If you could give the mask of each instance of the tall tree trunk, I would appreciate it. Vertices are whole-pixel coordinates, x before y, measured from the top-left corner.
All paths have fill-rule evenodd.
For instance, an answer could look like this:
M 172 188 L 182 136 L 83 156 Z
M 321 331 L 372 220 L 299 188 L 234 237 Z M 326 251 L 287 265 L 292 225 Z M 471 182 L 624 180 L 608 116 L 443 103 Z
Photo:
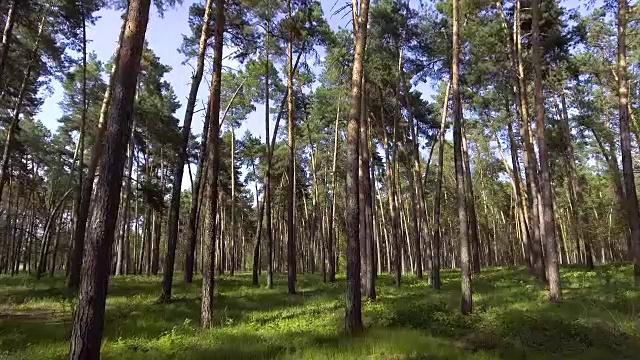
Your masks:
M 85 9 L 83 2 L 80 3 L 82 22 L 82 80 L 82 102 L 81 117 L 80 132 L 78 142 L 78 187 L 74 207 L 74 220 L 77 221 L 81 205 L 83 182 L 85 142 L 86 124 L 87 108 L 88 104 L 87 99 L 87 50 L 86 27 Z
M 4 79 L 4 72 L 7 59 L 12 38 L 13 30 L 16 18 L 15 13 L 18 6 L 21 0 L 12 0 L 7 13 L 5 20 L 5 27 L 3 31 L 2 38 L 2 44 L 0 50 L 0 79 Z M 5 85 L 0 82 L 0 90 Z
M 431 281 L 433 289 L 439 290 L 441 286 L 440 271 L 440 254 L 442 229 L 441 222 L 441 205 L 442 191 L 443 169 L 443 165 L 445 138 L 446 122 L 448 109 L 449 93 L 451 86 L 447 84 L 441 112 L 441 124 L 438 139 L 439 146 L 438 149 L 438 170 L 436 182 L 436 192 L 434 198 L 434 224 L 433 245 L 432 260 Z
M 359 200 L 361 203 L 359 208 L 360 214 L 359 232 L 361 236 L 360 246 L 361 260 L 362 290 L 368 299 L 375 300 L 376 296 L 375 281 L 373 236 L 371 224 L 372 220 L 371 195 L 370 160 L 368 128 L 368 115 L 365 91 L 366 89 L 363 79 L 361 102 L 360 131 L 359 158 L 360 156 L 359 183 Z
M 288 290 L 289 294 L 296 294 L 296 243 L 294 213 L 295 201 L 295 168 L 294 159 L 295 155 L 294 118 L 294 110 L 293 77 L 294 77 L 293 66 L 293 46 L 292 39 L 289 39 L 287 47 L 287 55 L 288 81 L 287 85 L 288 91 L 287 95 L 288 135 L 288 144 L 289 150 L 288 165 L 287 169 L 288 173 L 287 221 L 287 235 L 288 239 L 287 244 L 288 272 Z M 287 0 L 288 18 L 291 19 L 292 15 L 291 4 L 291 0 Z
M 201 321 L 202 328 L 211 328 L 213 324 L 214 294 L 214 276 L 216 241 L 218 230 L 216 220 L 216 214 L 218 207 L 218 171 L 220 159 L 219 138 L 220 97 L 221 87 L 221 72 L 225 22 L 225 0 L 216 0 L 216 11 L 214 41 L 214 52 L 213 75 L 212 79 L 210 100 L 211 115 L 206 156 L 206 162 L 208 173 L 206 178 L 207 206 L 206 205 L 203 239 L 206 243 L 205 252 L 206 253 L 202 286 Z
M 256 187 L 256 205 L 259 209 L 258 220 L 258 224 L 256 229 L 254 247 L 253 256 L 252 279 L 252 285 L 257 287 L 259 283 L 258 279 L 260 268 L 260 252 L 261 238 L 263 218 L 264 211 L 265 207 L 265 203 L 264 194 L 263 195 L 263 201 L 260 203 L 258 199 L 257 184 Z
M 123 197 L 124 201 L 122 216 L 120 220 L 120 232 L 117 243 L 117 254 L 115 274 L 116 276 L 125 274 L 125 265 L 126 261 L 123 257 L 126 255 L 125 246 L 127 246 L 130 224 L 129 216 L 130 210 L 130 201 L 131 191 L 134 150 L 135 145 L 133 139 L 133 135 L 135 127 L 135 118 L 131 131 L 131 136 L 128 147 L 127 163 L 126 167 L 127 169 L 126 173 L 127 177 L 125 180 Z
M 202 180 L 207 170 L 205 166 L 207 146 L 207 139 L 211 120 L 211 99 L 209 99 L 204 120 L 201 144 L 200 147 L 200 156 L 198 160 L 196 179 L 192 189 L 192 200 L 189 215 L 188 223 L 185 237 L 188 247 L 186 252 L 184 265 L 185 269 L 184 276 L 184 282 L 190 284 L 193 280 L 193 276 L 195 269 L 195 253 L 197 242 L 197 237 L 198 231 L 197 227 L 204 193 L 204 183 Z
M 329 281 L 333 283 L 337 279 L 335 278 L 336 270 L 334 245 L 335 237 L 335 231 L 334 227 L 336 215 L 336 204 L 337 182 L 336 170 L 337 160 L 337 155 L 339 140 L 339 130 L 340 108 L 340 99 L 336 99 L 338 105 L 336 115 L 334 134 L 334 142 L 332 170 L 331 208 L 329 218 L 328 232 L 329 232 L 327 244 L 328 262 L 328 267 Z
M 583 210 L 583 203 L 584 199 L 583 192 L 583 188 L 584 180 L 578 174 L 576 164 L 576 159 L 572 142 L 569 124 L 565 94 L 563 89 L 561 93 L 562 117 L 561 125 L 564 137 L 565 145 L 565 149 L 569 167 L 569 190 L 571 210 L 572 213 L 575 242 L 578 262 L 585 264 L 589 270 L 593 270 L 593 259 L 589 256 L 583 259 L 580 247 L 580 240 L 583 240 L 585 247 L 585 253 L 591 253 L 591 242 L 589 237 L 583 236 L 588 218 Z
M 150 5 L 150 0 L 130 0 L 127 13 L 125 33 L 120 44 L 119 55 L 116 60 L 114 79 L 114 97 L 110 107 L 104 150 L 106 155 L 100 160 L 100 169 L 97 181 L 92 218 L 86 249 L 82 263 L 81 280 L 71 339 L 70 359 L 74 360 L 99 358 L 104 324 L 104 315 L 110 267 L 111 248 L 113 242 L 119 206 L 126 147 L 129 141 L 133 106 L 140 63 L 148 20 Z
M 410 130 L 411 137 L 409 141 L 410 148 L 409 157 L 412 161 L 411 168 L 408 172 L 409 190 L 411 205 L 411 219 L 413 231 L 413 240 L 416 258 L 415 262 L 416 274 L 419 279 L 423 278 L 422 264 L 420 248 L 421 243 L 418 217 L 421 212 L 418 203 L 418 197 L 416 193 L 418 189 L 415 182 L 420 180 L 420 173 L 418 169 L 419 159 L 419 154 L 413 116 L 410 107 L 407 87 L 405 83 L 405 79 L 403 57 L 403 51 L 401 46 L 399 53 L 398 69 L 399 77 L 399 90 L 398 97 L 400 97 L 400 93 L 404 94 L 405 106 L 409 114 L 408 119 L 408 126 Z
M 527 194 L 530 217 L 531 241 L 534 274 L 542 283 L 546 280 L 544 260 L 542 251 L 540 205 L 541 197 L 538 179 L 538 166 L 532 141 L 532 137 L 528 109 L 528 93 L 525 79 L 520 30 L 521 0 L 516 0 L 516 6 L 514 26 L 514 37 L 517 68 L 517 87 L 519 98 L 519 106 L 521 118 L 520 132 L 524 143 L 524 162 L 527 187 Z
M 629 120 L 629 99 L 627 79 L 626 38 L 628 7 L 627 0 L 618 0 L 618 54 L 617 67 L 619 103 L 619 112 L 620 134 L 624 187 L 626 196 L 628 223 L 630 228 L 631 234 L 634 264 L 634 282 L 636 286 L 640 285 L 640 218 L 633 168 L 631 149 L 631 140 Z
M 515 139 L 512 122 L 509 119 L 507 124 L 508 128 L 508 133 L 510 144 L 511 159 L 513 170 L 513 174 L 516 196 L 516 205 L 518 209 L 519 219 L 522 236 L 525 248 L 525 262 L 530 270 L 533 266 L 531 254 L 531 242 L 530 227 L 528 223 L 528 216 L 524 202 L 522 198 L 524 191 L 522 188 L 522 183 L 520 175 L 520 165 L 518 157 L 518 147 Z
M 230 274 L 234 276 L 236 264 L 236 222 L 235 218 L 236 206 L 235 181 L 236 183 L 235 174 L 235 131 L 233 126 L 231 126 L 231 163 L 231 212 L 230 216 L 231 224 L 231 228 L 229 232 L 230 240 Z
M 466 315 L 472 313 L 472 298 L 468 226 L 466 202 L 466 194 L 464 170 L 463 157 L 462 134 L 462 108 L 459 84 L 460 39 L 460 19 L 459 0 L 453 0 L 453 23 L 452 70 L 451 83 L 453 102 L 453 108 L 454 130 L 453 134 L 454 146 L 454 154 L 456 181 L 457 197 L 457 203 L 459 223 L 460 256 L 461 278 L 462 294 L 461 303 L 461 312 Z
M 167 253 L 165 259 L 165 263 L 161 299 L 164 301 L 170 301 L 172 294 L 172 288 L 178 233 L 182 179 L 185 165 L 192 121 L 196 103 L 198 90 L 202 81 L 204 69 L 204 63 L 207 45 L 207 41 L 210 35 L 210 28 L 213 0 L 207 0 L 205 7 L 203 22 L 200 39 L 196 70 L 193 76 L 182 127 L 181 140 L 180 148 L 178 150 L 178 158 L 175 166 L 169 215 L 167 235 Z M 195 198 L 191 200 L 198 202 Z
M 367 29 L 369 10 L 369 0 L 361 0 L 359 14 L 354 11 L 353 16 L 357 21 L 354 50 L 354 63 L 352 71 L 351 96 L 351 107 L 347 132 L 347 166 L 346 189 L 347 261 L 347 278 L 345 324 L 345 330 L 350 334 L 356 334 L 362 332 L 360 261 L 360 246 L 358 237 L 359 231 L 359 208 L 358 199 L 359 195 L 358 182 L 358 169 L 360 126 L 361 121 L 362 89 L 364 66 L 364 61 L 367 36 Z M 353 0 L 352 6 L 356 7 L 357 0 Z
M 35 43 L 33 47 L 29 61 L 25 70 L 21 86 L 19 91 L 17 100 L 14 107 L 12 116 L 5 142 L 2 157 L 0 164 L 0 200 L 2 197 L 4 186 L 9 176 L 9 160 L 16 134 L 18 130 L 18 124 L 20 120 L 20 116 L 24 99 L 26 95 L 27 88 L 31 80 L 31 73 L 40 49 L 40 42 L 47 18 L 48 18 L 48 6 L 41 18 Z
M 273 234 L 271 208 L 271 161 L 273 149 L 270 145 L 269 140 L 270 133 L 269 130 L 270 112 L 269 65 L 269 47 L 268 49 L 270 27 L 270 23 L 268 20 L 266 23 L 265 57 L 266 61 L 265 70 L 265 139 L 267 164 L 264 179 L 264 190 L 265 216 L 265 228 L 267 240 L 267 289 L 273 289 L 273 256 L 274 252 L 273 245 Z M 274 136 L 276 132 L 274 128 Z
M 543 94 L 542 51 L 539 26 L 540 16 L 540 4 L 539 0 L 532 0 L 532 59 L 534 70 L 534 80 L 535 86 L 534 95 L 538 146 L 540 162 L 540 179 L 542 195 L 542 204 L 544 224 L 543 231 L 546 248 L 546 259 L 548 278 L 550 290 L 549 296 L 552 302 L 560 301 L 562 293 L 560 283 L 557 248 L 555 237 L 555 225 L 551 177 L 545 133 L 545 114 Z
M 103 139 L 107 129 L 106 120 L 110 110 L 115 83 L 121 56 L 120 49 L 116 52 L 110 76 L 109 82 L 104 94 L 98 122 L 98 127 L 87 173 L 82 185 L 81 194 L 81 203 L 76 218 L 76 222 L 73 237 L 73 244 L 70 261 L 69 278 L 66 286 L 72 288 L 78 288 L 80 281 L 86 231 L 94 185 L 95 174 L 100 160 L 105 147 Z M 119 36 L 119 44 L 122 44 L 125 38 L 127 21 L 124 21 Z M 128 18 L 130 8 L 128 7 L 124 18 Z M 136 84 L 134 82 L 133 86 L 135 91 Z M 146 2 L 148 0 L 137 0 Z
M 463 130 L 462 136 L 463 158 L 465 173 L 465 183 L 467 198 L 467 207 L 469 223 L 469 234 L 472 253 L 472 260 L 473 271 L 475 274 L 479 274 L 481 270 L 480 257 L 480 245 L 478 233 L 477 216 L 476 214 L 475 201 L 469 158 L 466 137 L 466 135 Z

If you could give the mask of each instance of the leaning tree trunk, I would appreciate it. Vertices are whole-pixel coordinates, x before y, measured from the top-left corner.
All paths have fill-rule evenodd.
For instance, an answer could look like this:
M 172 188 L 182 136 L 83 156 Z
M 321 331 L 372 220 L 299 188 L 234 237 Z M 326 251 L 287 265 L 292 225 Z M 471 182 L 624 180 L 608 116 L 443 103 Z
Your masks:
M 557 249 L 555 237 L 555 224 L 552 193 L 552 187 L 547 144 L 545 136 L 545 114 L 543 94 L 542 51 L 541 45 L 539 24 L 540 18 L 540 4 L 539 0 L 532 0 L 532 60 L 534 68 L 534 80 L 535 86 L 534 93 L 537 135 L 540 164 L 540 181 L 542 193 L 542 204 L 544 224 L 542 228 L 546 247 L 546 259 L 548 278 L 550 291 L 549 295 L 552 302 L 560 301 L 562 293 L 560 284 Z
M 101 157 L 99 174 L 97 180 L 92 217 L 86 249 L 82 263 L 81 279 L 78 300 L 71 337 L 70 360 L 99 359 L 103 332 L 105 307 L 111 258 L 111 250 L 114 237 L 119 206 L 126 147 L 129 141 L 137 79 L 148 20 L 150 7 L 150 0 L 130 0 L 127 13 L 125 31 L 120 46 L 113 83 L 114 89 L 110 108 L 104 147 L 105 156 Z
M 347 133 L 347 159 L 346 164 L 347 168 L 346 187 L 347 262 L 347 282 L 346 297 L 345 330 L 351 334 L 356 334 L 362 331 L 360 262 L 359 225 L 359 208 L 358 199 L 359 195 L 358 182 L 358 161 L 359 147 L 362 88 L 367 30 L 369 7 L 369 0 L 361 0 L 359 16 L 355 11 L 353 15 L 357 20 L 354 50 L 354 63 L 352 71 L 351 96 L 351 107 Z M 355 8 L 356 0 L 352 3 Z
M 99 117 L 98 127 L 87 173 L 82 185 L 81 194 L 81 201 L 76 218 L 76 222 L 73 237 L 73 245 L 69 262 L 69 278 L 66 286 L 72 288 L 76 288 L 79 286 L 83 256 L 87 222 L 89 215 L 91 201 L 94 185 L 94 181 L 98 163 L 101 159 L 104 148 L 103 138 L 107 127 L 105 123 L 110 110 L 116 76 L 120 62 L 120 51 L 116 51 L 108 85 L 105 91 Z M 119 44 L 122 44 L 125 36 L 127 22 L 124 20 L 119 37 Z M 129 8 L 127 8 L 125 16 L 128 17 Z
M 436 182 L 436 190 L 434 198 L 434 224 L 433 245 L 432 260 L 431 281 L 433 289 L 439 290 L 441 286 L 440 271 L 440 254 L 442 229 L 441 224 L 441 204 L 442 192 L 443 166 L 445 134 L 448 105 L 449 93 L 451 86 L 447 84 L 443 102 L 441 118 L 441 125 L 438 137 L 439 148 L 438 159 L 438 170 Z
M 629 100 L 627 78 L 626 49 L 626 36 L 628 5 L 626 0 L 618 0 L 618 74 L 619 112 L 621 152 L 622 156 L 624 187 L 626 195 L 627 210 L 628 222 L 631 232 L 634 266 L 634 282 L 636 286 L 640 285 L 640 215 L 638 209 L 638 203 L 633 168 L 631 149 L 631 140 L 629 120 Z
M 214 290 L 214 276 L 216 244 L 218 229 L 216 214 L 218 206 L 218 172 L 220 159 L 219 138 L 220 101 L 221 85 L 221 73 L 225 20 L 225 0 L 216 0 L 216 11 L 214 41 L 214 54 L 213 73 L 210 98 L 211 115 L 206 156 L 207 175 L 206 180 L 206 195 L 203 199 L 208 202 L 205 211 L 205 221 L 203 235 L 203 240 L 206 244 L 205 248 L 204 267 L 202 286 L 201 319 L 202 328 L 211 328 L 213 324 Z
M 204 63 L 208 39 L 210 34 L 210 28 L 213 0 L 207 0 L 204 15 L 199 46 L 199 50 L 196 70 L 192 80 L 189 96 L 187 102 L 183 123 L 180 148 L 178 150 L 178 158 L 175 167 L 171 201 L 170 205 L 167 235 L 167 252 L 165 260 L 161 299 L 164 301 L 170 301 L 172 294 L 172 288 L 178 233 L 178 227 L 180 211 L 180 203 L 182 180 L 184 170 L 184 166 L 187 159 L 187 152 L 192 120 L 194 113 L 197 97 L 197 93 L 201 83 L 204 71 Z M 198 202 L 195 198 L 191 201 Z
M 466 195 L 463 156 L 462 139 L 462 108 L 459 84 L 460 39 L 460 19 L 459 0 L 453 0 L 453 22 L 452 71 L 451 82 L 453 101 L 453 108 L 454 130 L 453 134 L 455 171 L 457 195 L 457 206 L 459 222 L 460 256 L 462 296 L 461 303 L 461 312 L 466 315 L 471 313 L 472 309 L 472 298 L 469 243 L 468 225 L 466 203 Z

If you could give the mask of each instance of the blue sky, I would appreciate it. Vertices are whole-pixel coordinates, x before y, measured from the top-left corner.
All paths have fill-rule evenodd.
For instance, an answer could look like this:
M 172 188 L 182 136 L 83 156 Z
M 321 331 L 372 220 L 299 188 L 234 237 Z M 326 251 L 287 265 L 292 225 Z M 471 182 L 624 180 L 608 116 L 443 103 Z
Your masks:
M 172 71 L 166 75 L 166 79 L 171 83 L 182 105 L 186 103 L 194 65 L 182 64 L 185 59 L 177 50 L 182 42 L 182 36 L 190 32 L 188 25 L 188 13 L 189 7 L 193 1 L 185 0 L 181 6 L 165 11 L 164 17 L 160 17 L 157 11 L 153 8 L 146 35 L 150 47 L 159 57 L 161 62 L 172 67 Z M 98 13 L 100 18 L 94 26 L 89 27 L 87 37 L 90 41 L 88 47 L 90 52 L 95 52 L 100 60 L 107 61 L 115 51 L 117 44 L 117 39 L 122 22 L 120 11 L 104 10 Z M 58 126 L 57 119 L 61 118 L 61 111 L 58 104 L 62 98 L 62 91 L 59 83 L 55 82 L 52 85 L 53 91 L 47 96 L 37 117 L 49 128 L 54 132 Z M 264 113 L 261 106 L 258 110 L 250 115 L 238 132 L 241 135 L 247 128 L 256 136 L 264 138 Z M 341 26 L 344 27 L 348 25 L 349 16 L 331 16 L 333 6 L 337 0 L 321 0 L 325 15 L 329 23 L 334 30 Z M 197 134 L 201 133 L 203 112 L 199 112 L 194 120 L 192 131 Z M 206 101 L 208 85 L 204 80 L 200 88 L 198 104 Z M 584 2 L 579 0 L 561 1 L 566 7 L 573 8 Z M 181 120 L 184 115 L 184 107 L 180 107 L 175 116 Z M 418 86 L 429 97 L 431 92 L 427 85 Z M 418 0 L 411 0 L 412 4 L 417 7 Z M 236 68 L 236 63 L 225 64 Z M 602 0 L 596 1 L 601 4 Z

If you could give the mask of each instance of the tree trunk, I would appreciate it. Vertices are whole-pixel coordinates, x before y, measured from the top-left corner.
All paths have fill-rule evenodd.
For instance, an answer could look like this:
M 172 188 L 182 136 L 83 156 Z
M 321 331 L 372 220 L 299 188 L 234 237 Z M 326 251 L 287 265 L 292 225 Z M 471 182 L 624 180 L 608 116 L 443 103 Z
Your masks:
M 271 209 L 271 166 L 272 148 L 269 142 L 270 101 L 269 80 L 269 53 L 268 48 L 270 25 L 268 20 L 266 23 L 265 58 L 266 58 L 265 73 L 265 138 L 267 165 L 265 170 L 264 191 L 264 200 L 263 200 L 265 211 L 265 227 L 267 239 L 267 288 L 272 290 L 273 286 L 273 235 Z
M 193 276 L 195 269 L 195 253 L 197 242 L 197 237 L 198 231 L 197 227 L 200 216 L 200 212 L 203 196 L 204 183 L 202 180 L 206 171 L 205 166 L 205 156 L 207 149 L 207 139 L 211 120 L 211 99 L 209 99 L 204 120 L 201 144 L 200 147 L 200 156 L 198 160 L 196 179 L 192 189 L 192 199 L 186 235 L 186 240 L 188 247 L 186 252 L 184 265 L 185 267 L 184 282 L 190 284 L 193 280 Z
M 180 212 L 180 204 L 182 180 L 186 160 L 192 120 L 194 114 L 198 90 L 202 80 L 204 69 L 204 63 L 208 39 L 210 34 L 210 28 L 213 0 L 207 0 L 204 13 L 203 22 L 200 39 L 196 70 L 193 76 L 182 127 L 180 148 L 178 150 L 178 158 L 175 166 L 169 215 L 167 235 L 167 253 L 165 259 L 165 263 L 161 299 L 164 301 L 170 301 L 172 294 L 172 289 L 178 233 L 178 228 Z M 193 265 L 191 263 L 190 271 L 185 270 L 185 280 L 187 280 L 187 272 L 190 272 L 189 281 L 185 282 L 191 282 Z M 195 198 L 191 201 L 198 202 Z
M 124 259 L 125 253 L 125 246 L 127 245 L 130 225 L 129 221 L 131 189 L 134 151 L 135 145 L 133 139 L 133 135 L 135 127 L 135 118 L 133 126 L 132 124 L 131 137 L 128 147 L 127 164 L 127 178 L 125 179 L 124 192 L 123 199 L 124 197 L 124 202 L 121 221 L 120 222 L 120 233 L 117 244 L 117 254 L 115 275 L 117 276 L 125 273 L 125 266 L 126 260 Z
M 15 22 L 16 18 L 15 13 L 18 6 L 19 0 L 13 0 L 10 5 L 6 16 L 5 23 L 5 27 L 3 31 L 2 40 L 2 44 L 0 50 L 0 79 L 4 79 L 4 72 L 6 63 L 8 56 L 10 45 L 12 39 L 13 29 Z M 0 83 L 0 89 L 6 84 Z
M 220 159 L 219 142 L 219 128 L 222 54 L 223 50 L 223 39 L 225 24 L 225 0 L 216 0 L 216 11 L 214 41 L 214 52 L 213 75 L 212 79 L 210 100 L 211 115 L 206 156 L 206 161 L 208 172 L 206 179 L 207 204 L 205 214 L 205 219 L 203 239 L 206 243 L 205 252 L 206 253 L 202 286 L 201 321 L 202 328 L 211 328 L 213 323 L 215 254 L 217 235 L 216 213 L 218 208 L 218 171 Z
M 465 172 L 465 183 L 467 198 L 467 207 L 469 223 L 469 232 L 472 254 L 472 260 L 473 271 L 475 274 L 479 274 L 481 270 L 480 257 L 480 245 L 478 233 L 477 216 L 476 214 L 475 201 L 470 165 L 466 139 L 466 135 L 463 131 L 462 137 L 463 157 Z
M 231 174 L 231 215 L 230 213 L 231 221 L 231 227 L 229 232 L 230 240 L 230 274 L 234 276 L 236 264 L 236 225 L 235 214 L 236 210 L 235 206 L 236 198 L 235 181 L 236 183 L 235 174 L 235 133 L 234 128 L 232 125 L 230 130 L 232 135 L 231 144 L 231 166 L 230 170 Z
M 85 256 L 82 262 L 82 273 L 78 301 L 71 338 L 70 359 L 99 359 L 104 323 L 104 315 L 108 283 L 110 258 L 120 200 L 126 145 L 129 141 L 134 98 L 150 8 L 150 0 L 130 0 L 127 13 L 125 33 L 120 44 L 119 55 L 116 60 L 114 79 L 114 98 L 110 107 L 105 146 L 105 155 L 100 161 L 100 169 L 96 187 L 95 200 Z
M 540 163 L 540 179 L 542 194 L 542 203 L 544 226 L 540 228 L 544 230 L 543 234 L 546 247 L 546 259 L 548 278 L 550 290 L 549 296 L 552 302 L 558 302 L 561 298 L 561 292 L 556 241 L 554 235 L 555 231 L 552 187 L 547 145 L 545 137 L 545 114 L 543 94 L 542 51 L 541 45 L 539 24 L 540 18 L 540 4 L 539 0 L 532 0 L 532 60 L 534 68 L 534 72 L 535 88 L 534 92 L 537 135 Z
M 461 312 L 466 315 L 472 313 L 472 297 L 469 246 L 469 239 L 467 217 L 465 180 L 463 158 L 462 133 L 462 108 L 459 84 L 460 39 L 460 20 L 459 0 L 453 0 L 453 43 L 452 52 L 453 52 L 451 84 L 452 89 L 453 103 L 454 133 L 453 132 L 455 171 L 456 176 L 457 202 L 459 225 L 460 259 L 462 292 L 461 307 Z
M 634 282 L 636 286 L 640 286 L 640 220 L 633 168 L 631 149 L 631 140 L 629 120 L 629 99 L 627 79 L 626 40 L 627 21 L 628 7 L 627 0 L 618 0 L 618 62 L 617 66 L 619 102 L 619 109 L 620 137 L 624 185 L 626 196 L 628 223 L 630 227 L 634 262 Z
M 115 55 L 114 62 L 111 72 L 109 82 L 104 94 L 98 123 L 98 127 L 87 173 L 82 185 L 81 194 L 81 203 L 76 218 L 76 222 L 73 237 L 73 246 L 71 254 L 69 276 L 67 287 L 76 289 L 79 286 L 80 280 L 84 249 L 86 230 L 94 184 L 95 174 L 100 160 L 105 147 L 103 139 L 105 133 L 107 129 L 105 122 L 111 108 L 111 102 L 117 74 L 120 63 L 120 51 L 118 50 Z M 119 44 L 123 43 L 126 31 L 127 22 L 124 20 L 119 37 Z M 125 18 L 128 18 L 129 8 L 126 9 Z M 146 2 L 148 0 L 137 0 Z M 136 84 L 133 85 L 135 91 Z
M 40 22 L 36 40 L 27 66 L 25 70 L 18 96 L 13 112 L 6 139 L 0 164 L 0 200 L 2 197 L 4 186 L 9 176 L 9 159 L 11 155 L 12 148 L 18 128 L 18 124 L 20 120 L 20 115 L 24 99 L 26 95 L 28 85 L 31 79 L 31 72 L 40 48 L 40 41 L 47 17 L 46 10 Z
M 538 179 L 538 166 L 532 142 L 532 137 L 528 109 L 528 93 L 525 79 L 520 30 L 521 2 L 517 0 L 516 5 L 514 28 L 514 39 L 516 51 L 515 63 L 517 64 L 517 89 L 519 97 L 519 105 L 521 120 L 520 132 L 524 143 L 524 162 L 527 186 L 527 190 L 530 219 L 530 224 L 532 239 L 531 245 L 533 262 L 534 275 L 542 282 L 546 281 L 544 261 L 542 253 L 540 212 L 540 205 L 541 197 Z
M 85 142 L 86 124 L 87 108 L 88 104 L 87 99 L 87 50 L 86 27 L 85 9 L 83 3 L 80 3 L 82 22 L 82 98 L 81 121 L 77 150 L 78 148 L 78 188 L 75 200 L 74 209 L 74 219 L 76 222 L 79 217 L 79 212 L 81 207 L 82 191 L 83 186 Z
M 338 106 L 336 114 L 334 137 L 334 145 L 332 169 L 332 177 L 331 212 L 329 216 L 329 221 L 328 232 L 329 232 L 327 244 L 328 262 L 328 268 L 329 280 L 332 284 L 337 279 L 335 278 L 336 270 L 334 245 L 335 237 L 335 231 L 334 227 L 336 215 L 336 204 L 337 182 L 336 170 L 337 160 L 337 155 L 339 140 L 339 130 L 340 108 L 340 102 L 337 98 Z
M 293 44 L 290 38 L 287 45 L 287 55 L 288 81 L 287 86 L 288 90 L 287 94 L 288 136 L 288 145 L 289 151 L 287 172 L 288 184 L 287 209 L 287 248 L 288 270 L 288 294 L 296 294 L 296 243 L 294 213 L 295 199 L 295 168 L 294 159 L 295 155 L 294 118 L 294 105 L 293 82 L 294 73 L 293 68 Z M 287 1 L 288 17 L 290 20 L 292 16 L 291 7 L 291 0 Z
M 443 169 L 443 163 L 444 151 L 446 123 L 448 107 L 449 93 L 451 86 L 447 84 L 441 112 L 441 125 L 438 137 L 439 148 L 438 159 L 438 170 L 436 182 L 436 192 L 434 198 L 434 226 L 433 243 L 432 260 L 431 281 L 433 289 L 438 290 L 441 288 L 440 270 L 440 254 L 442 229 L 441 224 L 441 205 L 442 191 Z
M 418 193 L 422 187 L 417 185 L 421 178 L 419 167 L 419 151 L 416 132 L 414 122 L 412 109 L 409 102 L 409 96 L 405 78 L 403 58 L 403 51 L 401 46 L 399 53 L 399 77 L 400 91 L 404 96 L 405 106 L 408 113 L 408 126 L 410 130 L 411 137 L 409 143 L 410 146 L 409 157 L 412 161 L 411 168 L 408 172 L 410 189 L 409 189 L 411 204 L 411 218 L 413 229 L 413 241 L 415 250 L 415 266 L 417 277 L 423 279 L 423 272 L 421 252 L 421 244 L 419 218 L 423 213 L 419 204 L 420 195 Z
M 374 301 L 376 297 L 375 280 L 373 235 L 371 223 L 372 221 L 371 195 L 370 158 L 368 127 L 368 122 L 366 96 L 364 93 L 366 88 L 363 80 L 361 101 L 360 132 L 359 157 L 360 157 L 359 182 L 359 200 L 361 203 L 359 208 L 360 216 L 359 232 L 361 236 L 360 243 L 361 265 L 362 287 L 363 295 Z
M 350 334 L 356 334 L 362 332 L 360 261 L 360 246 L 358 237 L 359 229 L 359 208 L 358 199 L 359 195 L 358 182 L 358 166 L 362 89 L 364 66 L 364 62 L 367 34 L 367 28 L 369 8 L 369 0 L 361 0 L 359 13 L 352 13 L 357 25 L 355 34 L 354 57 L 354 63 L 352 71 L 351 96 L 351 107 L 347 132 L 347 160 L 346 195 L 347 255 L 347 278 L 345 324 L 345 330 Z M 357 0 L 353 0 L 352 6 L 356 7 Z
M 261 237 L 263 217 L 265 207 L 265 203 L 264 194 L 262 203 L 260 203 L 257 197 L 257 184 L 256 187 L 256 205 L 259 206 L 258 223 L 256 230 L 256 234 L 255 238 L 253 256 L 252 279 L 252 285 L 257 287 L 259 283 L 258 279 L 260 267 L 260 251 Z

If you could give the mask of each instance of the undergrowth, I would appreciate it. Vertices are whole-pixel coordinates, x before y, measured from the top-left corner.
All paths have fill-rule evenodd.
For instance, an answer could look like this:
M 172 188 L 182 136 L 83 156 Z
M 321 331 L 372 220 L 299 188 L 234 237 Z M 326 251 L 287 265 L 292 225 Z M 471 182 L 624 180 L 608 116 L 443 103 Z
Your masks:
M 460 285 L 458 271 L 442 271 L 443 285 L 441 291 L 434 291 L 424 281 L 411 277 L 404 278 L 401 289 L 395 289 L 391 276 L 383 275 L 378 278 L 378 298 L 374 301 L 365 300 L 362 308 L 366 331 L 358 337 L 347 337 L 342 331 L 345 279 L 339 278 L 336 284 L 324 284 L 319 275 L 300 275 L 298 281 L 299 294 L 287 296 L 285 277 L 276 277 L 276 287 L 272 290 L 252 287 L 250 275 L 223 276 L 217 279 L 215 330 L 203 331 L 198 328 L 200 305 L 199 284 L 176 284 L 172 303 L 159 302 L 160 277 L 126 276 L 111 279 L 106 313 L 105 334 L 102 353 L 104 359 L 459 359 L 637 359 L 640 352 L 640 294 L 633 290 L 630 266 L 610 265 L 588 272 L 579 268 L 563 268 L 561 272 L 564 298 L 560 305 L 547 302 L 544 286 L 537 283 L 524 269 L 508 268 L 485 269 L 474 280 L 474 314 L 465 317 L 459 313 Z M 66 289 L 62 278 L 49 278 L 38 281 L 25 274 L 16 277 L 0 276 L 0 359 L 63 359 L 67 354 L 75 296 Z

